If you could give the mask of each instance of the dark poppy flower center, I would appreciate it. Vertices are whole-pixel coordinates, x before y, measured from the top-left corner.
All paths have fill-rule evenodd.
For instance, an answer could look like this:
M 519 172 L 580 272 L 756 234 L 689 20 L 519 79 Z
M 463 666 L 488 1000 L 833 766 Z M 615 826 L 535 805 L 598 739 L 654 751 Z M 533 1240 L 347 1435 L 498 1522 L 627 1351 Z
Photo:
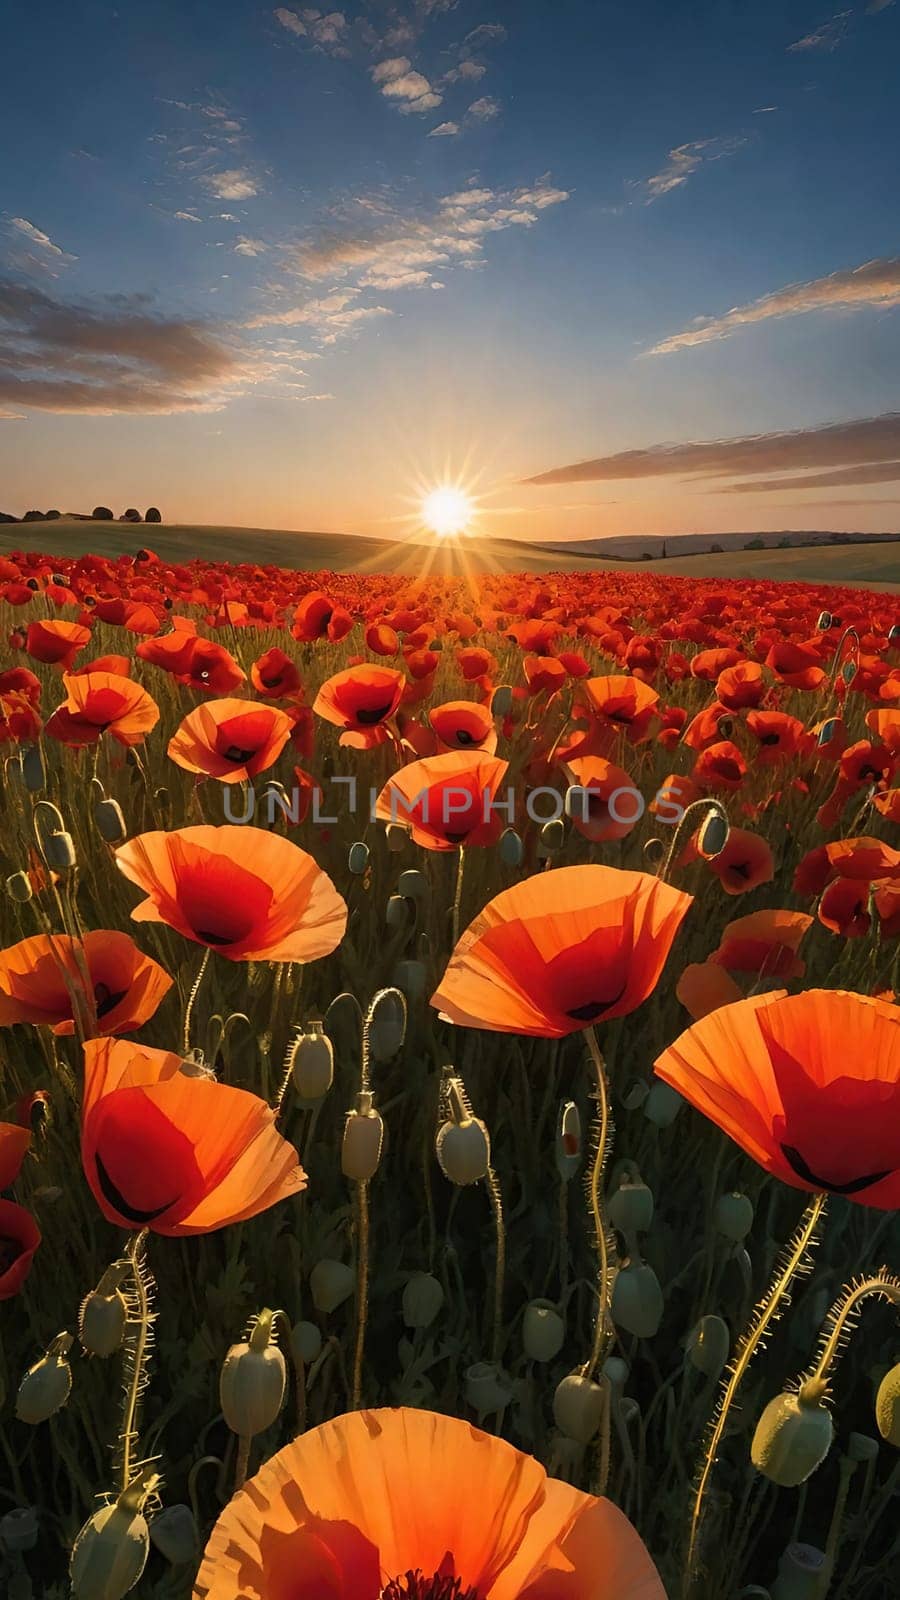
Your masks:
M 479 1600 L 478 1591 L 473 1587 L 463 1587 L 463 1580 L 450 1576 L 443 1577 L 438 1574 L 426 1579 L 419 1571 L 409 1571 L 405 1574 L 392 1580 L 382 1591 L 381 1600 Z
M 261 682 L 266 689 L 274 689 L 282 680 L 282 673 L 272 675 L 265 675 L 261 676 Z
M 374 708 L 361 708 L 356 711 L 356 721 L 363 726 L 374 725 L 382 721 L 390 712 L 392 708 L 391 701 Z
M 888 1169 L 841 1182 L 832 1181 L 825 1177 L 814 1173 L 800 1153 L 796 1148 L 785 1144 L 781 1144 L 782 1153 L 798 1177 L 818 1190 L 845 1196 L 856 1194 L 880 1182 L 889 1175 L 892 1169 Z
M 95 1155 L 96 1170 L 100 1188 L 106 1200 L 115 1211 L 137 1225 L 148 1225 L 170 1209 L 178 1197 L 175 1196 L 160 1206 L 148 1209 L 140 1209 L 131 1205 L 113 1181 L 98 1151 Z
M 114 992 L 105 984 L 101 982 L 94 985 L 94 993 L 96 1013 L 98 1019 L 104 1018 L 110 1013 L 126 998 L 127 990 L 119 992 Z
M 230 745 L 223 753 L 225 759 L 236 764 L 242 765 L 247 763 L 257 752 L 253 749 L 243 749 L 235 745 Z
M 594 1021 L 616 1004 L 622 997 L 627 985 L 623 984 L 618 993 L 605 998 L 592 1000 L 578 1006 L 568 1009 L 565 1014 L 574 1020 L 589 1023 Z
M 11 1269 L 22 1253 L 22 1246 L 19 1240 L 11 1237 L 0 1235 L 0 1280 Z
M 475 737 L 469 730 L 461 728 L 456 731 L 456 741 L 459 746 L 468 746 L 472 745 L 476 742 Z
M 763 735 L 760 740 L 760 744 L 768 746 L 773 746 L 778 744 L 781 736 L 777 733 L 769 733 Z

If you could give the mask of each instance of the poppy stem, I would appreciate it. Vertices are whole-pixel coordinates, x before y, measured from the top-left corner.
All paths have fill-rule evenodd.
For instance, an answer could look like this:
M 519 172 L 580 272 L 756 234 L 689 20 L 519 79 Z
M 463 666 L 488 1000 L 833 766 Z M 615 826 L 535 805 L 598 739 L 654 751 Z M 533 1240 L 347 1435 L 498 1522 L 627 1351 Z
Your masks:
M 465 847 L 460 846 L 459 851 L 452 916 L 452 946 L 454 950 L 459 940 L 460 915 L 465 861 Z
M 121 1461 L 121 1488 L 124 1493 L 134 1476 L 133 1455 L 137 1440 L 136 1426 L 138 1406 L 145 1382 L 145 1369 L 150 1346 L 152 1325 L 151 1296 L 153 1280 L 146 1263 L 145 1248 L 148 1232 L 144 1228 L 132 1236 L 126 1249 L 126 1258 L 131 1270 L 132 1284 L 129 1320 L 131 1327 L 125 1350 L 125 1399 L 120 1437 Z
M 810 1199 L 797 1230 L 776 1270 L 776 1274 L 757 1306 L 750 1324 L 740 1338 L 722 1394 L 715 1420 L 710 1433 L 697 1483 L 693 1505 L 684 1578 L 684 1595 L 690 1595 L 696 1571 L 700 1535 L 706 1508 L 706 1495 L 732 1405 L 754 1355 L 780 1313 L 795 1275 L 804 1267 L 807 1249 L 815 1242 L 816 1229 L 824 1211 L 827 1197 L 824 1193 L 817 1193 Z
M 183 1055 L 188 1056 L 190 1049 L 190 1031 L 193 1008 L 209 961 L 210 948 L 208 945 L 205 950 L 197 976 L 190 993 L 184 1013 L 183 1036 Z
M 820 1354 L 810 1375 L 801 1382 L 799 1396 L 802 1402 L 814 1403 L 824 1398 L 835 1358 L 844 1347 L 849 1327 L 863 1301 L 873 1295 L 883 1297 L 896 1307 L 900 1307 L 900 1282 L 883 1268 L 875 1274 L 845 1288 L 829 1313 L 823 1329 Z
M 360 1180 L 357 1184 L 357 1315 L 353 1367 L 351 1409 L 357 1409 L 361 1406 L 362 1372 L 368 1314 L 369 1282 L 369 1221 L 368 1180 Z
M 614 1246 L 611 1259 L 611 1239 L 603 1208 L 602 1178 L 614 1131 L 610 1108 L 605 1063 L 594 1028 L 589 1027 L 583 1031 L 593 1064 L 598 1112 L 595 1154 L 588 1181 L 588 1197 L 599 1261 L 598 1284 L 598 1302 L 591 1353 L 583 1371 L 584 1377 L 591 1378 L 604 1359 L 611 1329 L 610 1309 L 612 1281 L 616 1268 Z
M 505 1229 L 501 1189 L 493 1166 L 488 1164 L 486 1180 L 495 1226 L 495 1252 L 494 1297 L 492 1333 L 492 1361 L 499 1367 L 501 1356 L 503 1325 L 503 1304 L 505 1280 Z

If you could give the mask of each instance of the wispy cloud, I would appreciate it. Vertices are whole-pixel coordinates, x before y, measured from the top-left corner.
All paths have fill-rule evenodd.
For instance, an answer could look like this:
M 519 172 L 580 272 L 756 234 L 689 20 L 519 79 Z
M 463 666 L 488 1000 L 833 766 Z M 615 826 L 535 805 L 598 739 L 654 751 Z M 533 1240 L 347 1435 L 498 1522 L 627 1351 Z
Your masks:
M 900 413 L 890 413 L 877 417 L 852 420 L 809 429 L 700 442 L 666 443 L 617 453 L 553 469 L 524 480 L 534 485 L 679 476 L 719 477 L 809 469 L 824 469 L 838 465 L 896 461 L 900 456 Z
M 733 308 L 722 316 L 700 318 L 689 328 L 667 337 L 648 351 L 648 355 L 665 355 L 728 337 L 743 327 L 808 312 L 894 306 L 900 303 L 900 256 L 889 258 L 878 258 L 851 269 L 844 269 L 814 280 L 790 285 L 745 305 Z
M 693 174 L 704 164 L 722 159 L 735 153 L 749 142 L 744 136 L 721 137 L 696 140 L 671 149 L 666 162 L 660 170 L 641 184 L 645 197 L 645 203 L 649 204 L 685 185 Z
M 178 210 L 173 214 L 175 219 L 196 224 L 200 224 L 203 220 L 198 216 L 191 212 L 183 210 Z
M 258 194 L 257 182 L 247 170 L 242 168 L 235 168 L 207 175 L 203 181 L 215 197 L 222 200 L 237 201 L 253 198 Z
M 452 121 L 445 121 L 431 130 L 428 136 L 432 138 L 445 137 L 452 137 L 458 135 L 460 131 L 459 124 Z
M 19 217 L 11 217 L 11 226 L 31 244 L 53 256 L 64 260 L 73 261 L 77 258 L 64 250 L 51 239 L 47 233 L 25 218 Z
M 852 14 L 852 10 L 848 9 L 837 13 L 818 27 L 788 46 L 789 53 L 816 52 L 831 52 L 838 48 L 846 33 Z
M 296 37 L 305 39 L 312 45 L 326 53 L 337 55 L 348 55 L 347 41 L 349 30 L 348 20 L 343 12 L 335 11 L 325 13 L 315 8 L 302 8 L 299 12 L 282 6 L 272 13 L 281 26 Z
M 261 240 L 241 235 L 233 247 L 234 253 L 249 258 L 255 258 L 265 253 L 267 249 L 265 242 Z
M 485 122 L 496 118 L 500 112 L 500 103 L 494 96 L 483 96 L 469 106 L 467 116 L 477 121 Z
M 407 56 L 398 56 L 378 63 L 371 70 L 372 79 L 384 96 L 395 101 L 401 111 L 405 113 L 430 111 L 442 103 L 443 96 L 436 91 L 425 76 L 412 68 L 412 63 Z
M 736 483 L 705 491 L 710 494 L 785 491 L 796 491 L 888 482 L 900 480 L 900 460 L 887 460 L 840 468 L 833 471 L 788 477 Z

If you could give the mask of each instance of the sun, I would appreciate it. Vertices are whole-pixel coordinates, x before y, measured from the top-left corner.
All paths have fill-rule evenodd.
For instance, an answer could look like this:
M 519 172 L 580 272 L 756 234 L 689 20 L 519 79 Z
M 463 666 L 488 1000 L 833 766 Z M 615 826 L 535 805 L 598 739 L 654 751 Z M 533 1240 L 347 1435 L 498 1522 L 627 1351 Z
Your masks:
M 423 497 L 421 508 L 423 523 L 439 538 L 457 536 L 465 533 L 472 522 L 475 510 L 472 500 L 464 490 L 452 485 L 443 485 L 432 490 Z

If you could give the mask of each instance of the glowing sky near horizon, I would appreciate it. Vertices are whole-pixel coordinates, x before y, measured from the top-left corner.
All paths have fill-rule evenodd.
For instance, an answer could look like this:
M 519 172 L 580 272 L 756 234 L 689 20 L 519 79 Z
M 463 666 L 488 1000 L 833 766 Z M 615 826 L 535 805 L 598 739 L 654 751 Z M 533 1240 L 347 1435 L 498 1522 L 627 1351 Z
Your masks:
M 136 7 L 82 0 L 52 13 L 12 0 L 6 14 L 0 147 L 15 154 L 0 171 L 0 511 L 160 505 L 166 520 L 390 535 L 410 532 L 425 493 L 457 483 L 477 500 L 479 532 L 538 538 L 796 528 L 900 529 L 900 245 L 897 241 L 900 0 L 855 0 L 835 10 L 813 0 L 673 4 L 671 0 L 348 0 L 337 9 L 197 0 L 148 0 Z

